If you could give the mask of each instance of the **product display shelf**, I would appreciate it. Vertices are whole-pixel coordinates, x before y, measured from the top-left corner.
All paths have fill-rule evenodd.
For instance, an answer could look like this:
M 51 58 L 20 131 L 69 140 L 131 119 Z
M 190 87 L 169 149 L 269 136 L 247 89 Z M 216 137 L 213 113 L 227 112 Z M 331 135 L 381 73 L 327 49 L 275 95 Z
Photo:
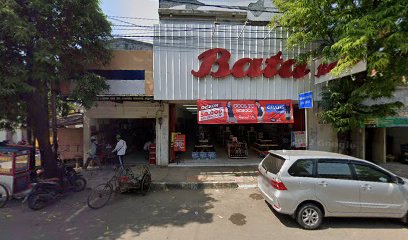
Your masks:
M 259 156 L 263 157 L 267 155 L 269 150 L 274 150 L 279 148 L 279 144 L 273 143 L 275 141 L 271 140 L 259 140 L 253 144 L 251 148 L 253 150 L 259 154 Z
M 248 158 L 248 150 L 247 145 L 245 142 L 241 142 L 235 143 L 230 142 L 227 146 L 228 156 L 229 158 L 234 159 L 243 159 Z

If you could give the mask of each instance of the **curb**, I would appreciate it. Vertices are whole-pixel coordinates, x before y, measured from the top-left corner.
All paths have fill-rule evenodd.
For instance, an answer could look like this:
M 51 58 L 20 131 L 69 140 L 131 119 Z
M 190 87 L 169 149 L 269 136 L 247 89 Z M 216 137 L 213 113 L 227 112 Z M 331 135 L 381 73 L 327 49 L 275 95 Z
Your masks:
M 170 190 L 174 189 L 181 190 L 191 190 L 214 189 L 247 189 L 256 188 L 257 184 L 240 183 L 232 182 L 176 182 L 172 183 L 164 182 L 152 182 L 151 189 L 154 190 Z

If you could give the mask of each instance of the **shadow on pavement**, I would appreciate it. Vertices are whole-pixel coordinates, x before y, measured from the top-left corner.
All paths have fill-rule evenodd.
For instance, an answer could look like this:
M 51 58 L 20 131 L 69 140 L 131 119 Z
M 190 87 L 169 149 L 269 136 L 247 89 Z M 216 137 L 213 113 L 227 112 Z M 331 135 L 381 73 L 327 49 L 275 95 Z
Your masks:
M 175 191 L 163 191 L 151 192 L 146 197 L 136 193 L 118 194 L 102 209 L 94 210 L 87 208 L 80 214 L 65 225 L 65 229 L 60 229 L 67 233 L 70 239 L 118 239 L 124 237 L 132 239 L 153 227 L 183 226 L 190 223 L 209 223 L 213 221 L 213 214 L 207 211 L 213 208 L 214 199 L 200 190 L 182 191 L 173 190 Z
M 123 238 L 134 239 L 144 232 L 160 228 L 166 228 L 172 226 L 182 227 L 188 224 L 200 224 L 213 222 L 213 214 L 209 212 L 214 206 L 215 199 L 201 190 L 190 190 L 151 191 L 145 196 L 135 193 L 120 194 L 116 192 L 106 206 L 97 210 L 90 209 L 86 204 L 87 199 L 92 187 L 104 182 L 110 177 L 110 171 L 92 171 L 93 177 L 88 178 L 89 187 L 83 192 L 75 193 L 70 193 L 40 211 L 33 211 L 19 200 L 10 201 L 5 208 L 0 209 L 0 229 L 7 229 L 11 231 L 2 231 L 0 239 L 27 239 L 118 239 Z

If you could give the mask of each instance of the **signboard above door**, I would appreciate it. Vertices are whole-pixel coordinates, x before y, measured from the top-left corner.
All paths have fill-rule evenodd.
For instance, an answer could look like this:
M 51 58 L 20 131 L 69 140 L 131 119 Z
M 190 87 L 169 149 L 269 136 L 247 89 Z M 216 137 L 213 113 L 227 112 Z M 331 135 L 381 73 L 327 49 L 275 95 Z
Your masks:
M 197 100 L 198 122 L 200 124 L 242 124 L 265 123 L 273 124 L 274 123 L 294 123 L 293 114 L 292 100 L 260 100 L 262 101 L 252 100 Z

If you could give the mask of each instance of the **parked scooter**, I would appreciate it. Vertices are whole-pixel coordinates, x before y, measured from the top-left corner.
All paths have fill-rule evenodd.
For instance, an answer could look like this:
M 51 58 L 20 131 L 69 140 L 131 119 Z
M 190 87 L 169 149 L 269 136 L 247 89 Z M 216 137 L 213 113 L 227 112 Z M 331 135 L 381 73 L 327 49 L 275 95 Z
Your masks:
M 38 169 L 31 175 L 34 179 L 30 193 L 26 196 L 23 202 L 27 201 L 29 208 L 35 210 L 39 210 L 45 207 L 48 203 L 52 202 L 65 193 L 70 191 L 77 192 L 83 191 L 85 188 L 87 183 L 85 178 L 71 167 L 66 166 L 62 161 L 58 161 L 58 169 L 62 172 L 60 178 L 41 179 L 41 175 L 44 173 L 43 169 Z

